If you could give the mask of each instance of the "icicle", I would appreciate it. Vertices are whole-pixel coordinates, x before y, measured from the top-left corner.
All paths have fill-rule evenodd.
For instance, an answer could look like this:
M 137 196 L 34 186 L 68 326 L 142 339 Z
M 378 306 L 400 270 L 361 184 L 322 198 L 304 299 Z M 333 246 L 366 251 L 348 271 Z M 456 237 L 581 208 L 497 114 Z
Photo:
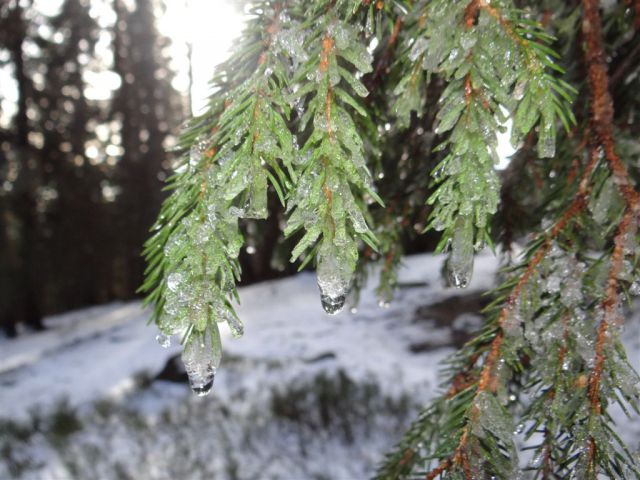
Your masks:
M 207 326 L 207 329 L 203 333 L 197 332 L 193 333 L 185 347 L 182 354 L 182 359 L 188 376 L 191 389 L 199 396 L 204 396 L 210 393 L 212 388 L 216 371 L 220 363 L 222 355 L 219 331 L 216 323 Z
M 156 340 L 161 347 L 164 348 L 169 348 L 171 345 L 171 336 L 163 333 L 161 333 L 156 336 Z
M 334 297 L 327 295 L 321 293 L 321 303 L 324 310 L 327 314 L 333 315 L 337 314 L 341 312 L 344 306 L 345 300 L 346 295 L 339 295 Z
M 472 218 L 468 216 L 459 216 L 455 224 L 448 262 L 448 271 L 450 283 L 458 288 L 465 288 L 469 283 L 472 275 L 474 256 L 473 227 Z
M 556 148 L 556 140 L 552 125 L 546 125 L 541 128 L 538 146 L 538 154 L 540 158 L 552 158 L 555 156 Z
M 229 315 L 227 318 L 227 323 L 230 329 L 231 333 L 233 337 L 238 338 L 242 337 L 244 333 L 244 326 L 242 322 L 238 318 L 233 315 Z
M 612 212 L 615 212 L 615 208 L 620 200 L 618 190 L 613 177 L 609 177 L 604 183 L 599 194 L 589 206 L 592 213 L 594 221 L 600 225 L 605 225 Z
M 318 286 L 320 290 L 322 306 L 326 313 L 333 315 L 337 314 L 343 309 L 350 284 L 350 273 L 348 278 L 344 268 L 341 269 L 335 254 L 333 255 L 321 255 L 318 260 L 317 275 Z

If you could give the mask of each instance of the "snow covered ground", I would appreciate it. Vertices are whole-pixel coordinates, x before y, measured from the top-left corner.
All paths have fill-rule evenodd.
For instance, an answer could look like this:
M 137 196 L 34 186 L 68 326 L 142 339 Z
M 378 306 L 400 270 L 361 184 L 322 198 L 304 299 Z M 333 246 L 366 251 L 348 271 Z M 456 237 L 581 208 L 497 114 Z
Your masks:
M 328 316 L 321 310 L 314 275 L 305 273 L 286 279 L 244 287 L 240 292 L 242 304 L 237 311 L 245 324 L 245 336 L 237 341 L 225 332 L 223 343 L 225 355 L 212 393 L 206 398 L 193 397 L 184 383 L 154 380 L 180 347 L 162 348 L 155 342 L 156 329 L 145 326 L 148 315 L 138 302 L 97 307 L 46 319 L 49 330 L 0 343 L 0 418 L 13 420 L 0 425 L 0 477 L 42 479 L 103 478 L 342 479 L 369 478 L 382 454 L 396 442 L 423 403 L 438 391 L 438 363 L 479 324 L 480 293 L 492 285 L 498 260 L 485 253 L 477 258 L 473 281 L 465 291 L 444 288 L 440 279 L 441 258 L 427 255 L 409 257 L 399 277 L 403 286 L 388 309 L 378 307 L 371 284 L 363 293 L 357 312 Z M 629 324 L 628 346 L 632 365 L 640 368 L 640 337 L 636 321 Z M 640 434 L 639 422 L 625 421 L 621 434 L 636 448 Z M 170 378 L 166 369 L 160 377 Z

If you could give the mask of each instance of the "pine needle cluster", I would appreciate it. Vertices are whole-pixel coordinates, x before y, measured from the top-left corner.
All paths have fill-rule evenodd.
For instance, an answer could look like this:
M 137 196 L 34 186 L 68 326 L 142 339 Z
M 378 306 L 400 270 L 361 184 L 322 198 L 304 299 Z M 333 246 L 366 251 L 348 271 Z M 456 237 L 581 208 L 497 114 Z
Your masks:
M 154 320 L 164 336 L 182 335 L 183 358 L 195 392 L 208 393 L 222 354 L 218 322 L 227 322 L 234 335 L 243 335 L 243 326 L 234 309 L 241 272 L 238 257 L 244 241 L 239 222 L 268 217 L 268 195 L 277 196 L 288 217 L 282 235 L 296 239 L 290 261 L 316 267 L 321 303 L 327 313 L 336 314 L 367 277 L 368 265 L 382 263 L 378 294 L 383 305 L 392 299 L 404 240 L 429 230 L 441 232 L 437 250 L 446 252 L 449 283 L 462 289 L 470 282 L 475 252 L 487 246 L 509 253 L 516 239 L 525 245 L 503 274 L 505 280 L 493 293 L 483 329 L 447 362 L 442 394 L 429 405 L 378 470 L 378 478 L 476 479 L 485 478 L 640 478 L 636 456 L 619 439 L 609 411 L 614 404 L 637 412 L 639 379 L 627 359 L 620 340 L 625 300 L 639 293 L 637 228 L 640 200 L 635 184 L 637 176 L 640 33 L 640 2 L 627 1 L 602 8 L 597 1 L 412 0 L 263 0 L 253 2 L 247 27 L 230 59 L 218 68 L 208 110 L 188 124 L 179 148 L 185 153 L 167 187 L 171 190 L 145 249 L 149 267 L 143 288 L 154 307 Z M 505 171 L 498 170 L 498 142 L 509 128 L 516 153 Z M 614 92 L 626 95 L 620 107 Z

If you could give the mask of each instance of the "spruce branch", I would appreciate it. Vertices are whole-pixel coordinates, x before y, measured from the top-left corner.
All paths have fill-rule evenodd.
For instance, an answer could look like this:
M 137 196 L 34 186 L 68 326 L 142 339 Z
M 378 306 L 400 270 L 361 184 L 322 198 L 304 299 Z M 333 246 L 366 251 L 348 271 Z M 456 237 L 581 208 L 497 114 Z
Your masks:
M 439 249 L 451 246 L 448 262 L 453 283 L 463 287 L 470 279 L 475 248 L 493 243 L 489 225 L 500 201 L 500 182 L 495 171 L 498 138 L 511 118 L 513 145 L 521 151 L 507 175 L 525 169 L 532 186 L 511 194 L 518 197 L 534 192 L 520 211 L 536 210 L 530 222 L 538 228 L 517 262 L 505 271 L 506 280 L 493 292 L 483 329 L 447 362 L 442 393 L 428 405 L 378 471 L 378 478 L 515 478 L 521 468 L 513 435 L 522 433 L 535 455 L 527 469 L 537 478 L 565 478 L 573 469 L 586 479 L 608 474 L 611 478 L 640 477 L 635 459 L 617 436 L 607 407 L 638 408 L 637 379 L 620 343 L 621 305 L 637 269 L 635 240 L 640 203 L 626 149 L 613 138 L 634 137 L 632 122 L 617 134 L 597 1 L 582 0 L 582 10 L 563 9 L 562 33 L 570 46 L 576 43 L 577 16 L 581 13 L 591 117 L 578 109 L 579 125 L 569 107 L 576 90 L 564 81 L 548 30 L 559 24 L 548 12 L 541 14 L 542 24 L 508 0 L 417 1 L 317 0 L 311 3 L 261 0 L 233 58 L 218 71 L 208 112 L 191 123 L 181 142 L 185 155 L 169 185 L 173 189 L 145 251 L 150 264 L 144 289 L 156 309 L 154 318 L 164 333 L 185 333 L 184 359 L 198 391 L 205 391 L 222 354 L 217 322 L 226 320 L 237 335 L 243 330 L 233 308 L 240 271 L 238 253 L 243 244 L 239 220 L 265 217 L 269 189 L 284 203 L 288 220 L 283 234 L 296 240 L 290 261 L 300 260 L 301 268 L 315 262 L 323 306 L 328 313 L 339 312 L 349 291 L 358 290 L 368 277 L 367 264 L 380 259 L 381 283 L 376 291 L 384 307 L 392 297 L 403 252 L 402 239 L 422 227 L 431 207 L 430 227 L 443 232 Z M 434 178 L 431 195 L 427 190 L 429 174 Z M 563 63 L 573 75 L 574 65 Z
M 421 450 L 416 446 L 427 438 L 436 438 L 427 457 L 443 458 L 436 467 L 426 473 L 427 478 L 437 478 L 447 473 L 462 472 L 464 478 L 472 478 L 481 471 L 508 479 L 507 467 L 496 462 L 500 456 L 494 457 L 481 453 L 480 445 L 486 438 L 479 439 L 476 435 L 487 423 L 483 418 L 492 414 L 499 406 L 495 404 L 487 408 L 486 402 L 504 388 L 511 375 L 505 373 L 505 367 L 518 368 L 511 355 L 511 346 L 504 348 L 505 336 L 513 343 L 511 331 L 519 327 L 512 325 L 514 316 L 520 319 L 521 301 L 525 286 L 529 286 L 539 267 L 561 234 L 565 233 L 575 219 L 585 209 L 591 186 L 591 178 L 600 158 L 594 149 L 579 181 L 573 200 L 550 229 L 533 241 L 524 255 L 527 262 L 512 271 L 519 274 L 517 279 L 511 279 L 496 291 L 494 305 L 501 305 L 496 314 L 490 317 L 486 326 L 476 339 L 450 361 L 453 372 L 449 380 L 450 386 L 444 395 L 434 400 L 432 416 L 445 416 L 440 425 L 419 420 L 412 428 L 416 433 L 407 435 L 378 473 L 379 479 L 396 478 L 390 475 L 397 467 L 400 458 L 408 451 L 416 452 Z M 421 455 L 413 455 L 413 462 L 420 461 Z M 498 453 L 502 450 L 496 444 L 492 453 Z M 489 464 L 484 467 L 476 463 L 480 460 Z M 508 411 L 503 411 L 502 416 L 510 417 Z M 481 369 L 476 365 L 483 358 Z M 507 290 L 506 296 L 500 293 Z M 458 439 L 452 444 L 452 438 Z M 441 452 L 450 452 L 444 456 Z
M 146 253 L 149 263 L 148 276 L 142 290 L 149 292 L 148 300 L 155 303 L 154 319 L 164 335 L 181 334 L 185 346 L 183 357 L 194 391 L 207 394 L 220 359 L 220 338 L 217 323 L 226 321 L 235 337 L 243 334 L 243 327 L 231 303 L 237 296 L 235 284 L 240 278 L 239 253 L 244 241 L 237 225 L 240 218 L 265 218 L 267 214 L 267 190 L 270 183 L 284 203 L 285 194 L 295 176 L 291 166 L 294 154 L 293 138 L 286 126 L 290 110 L 282 92 L 287 88 L 288 70 L 280 45 L 274 41 L 280 30 L 282 2 L 263 1 L 257 8 L 260 13 L 249 25 L 240 44 L 240 54 L 219 69 L 208 111 L 192 122 L 180 141 L 187 151 L 170 187 L 175 190 L 165 203 L 155 228 L 158 232 L 147 242 Z
M 614 239 L 614 248 L 611 255 L 610 266 L 602 308 L 603 314 L 597 330 L 596 344 L 592 370 L 589 376 L 588 396 L 594 416 L 599 417 L 603 414 L 602 393 L 602 378 L 607 362 L 607 353 L 610 349 L 611 336 L 608 330 L 614 325 L 619 325 L 622 321 L 619 310 L 619 283 L 629 236 L 635 237 L 637 229 L 637 218 L 640 211 L 640 196 L 632 184 L 626 167 L 616 152 L 613 131 L 613 104 L 609 90 L 609 79 L 602 40 L 602 24 L 598 2 L 591 0 L 582 0 L 583 12 L 582 30 L 585 40 L 585 57 L 588 68 L 588 79 L 592 97 L 591 108 L 591 125 L 597 135 L 598 146 L 602 148 L 615 182 L 626 203 L 625 211 Z M 587 456 L 585 472 L 593 479 L 598 475 L 598 466 L 607 471 L 618 465 L 606 455 L 608 449 L 602 444 L 604 440 L 591 434 L 588 441 Z
M 293 251 L 291 260 L 294 261 L 310 248 L 303 265 L 316 255 L 318 278 L 323 306 L 328 313 L 338 313 L 344 304 L 359 257 L 359 239 L 376 251 L 378 242 L 367 222 L 366 194 L 382 204 L 373 187 L 373 179 L 365 161 L 363 140 L 359 134 L 354 115 L 367 117 L 366 111 L 355 96 L 365 97 L 370 93 L 358 77 L 372 71 L 372 56 L 367 50 L 359 31 L 346 21 L 354 12 L 329 2 L 320 7 L 313 26 L 308 33 L 308 61 L 301 63 L 294 77 L 294 82 L 310 77 L 316 80 L 295 91 L 292 98 L 302 102 L 305 112 L 300 121 L 300 131 L 308 136 L 301 150 L 302 158 L 296 168 L 299 180 L 287 204 L 287 210 L 290 214 L 284 234 L 288 236 L 302 229 L 306 232 Z
M 447 154 L 433 172 L 435 191 L 426 202 L 433 206 L 429 228 L 443 232 L 440 251 L 451 243 L 450 268 L 452 283 L 462 287 L 469 282 L 473 262 L 473 249 L 491 243 L 488 225 L 499 204 L 499 180 L 493 167 L 497 160 L 497 135 L 504 130 L 508 112 L 513 119 L 512 142 L 515 146 L 539 123 L 538 154 L 542 157 L 551 157 L 555 154 L 556 121 L 560 120 L 567 130 L 575 120 L 568 106 L 575 90 L 549 72 L 564 71 L 551 59 L 558 55 L 548 46 L 554 39 L 508 2 L 500 2 L 499 7 L 480 0 L 466 2 L 430 2 L 419 9 L 419 20 L 412 22 L 415 42 L 411 44 L 407 69 L 413 71 L 396 88 L 401 100 L 416 98 L 413 87 L 418 83 L 419 68 L 442 77 L 448 84 L 441 96 L 435 131 L 438 135 L 449 134 L 435 151 L 447 150 Z M 408 111 L 421 109 L 417 100 L 410 107 L 398 102 L 396 108 L 406 117 Z M 448 25 L 460 25 L 452 30 Z

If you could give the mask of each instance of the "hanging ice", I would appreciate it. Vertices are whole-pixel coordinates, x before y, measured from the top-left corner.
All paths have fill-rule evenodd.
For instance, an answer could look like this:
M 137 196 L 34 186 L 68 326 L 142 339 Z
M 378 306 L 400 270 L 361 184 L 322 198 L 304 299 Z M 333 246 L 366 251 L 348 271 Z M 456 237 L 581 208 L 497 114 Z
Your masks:
M 182 358 L 191 388 L 198 396 L 204 396 L 211 392 L 216 371 L 219 366 L 221 360 L 222 354 L 219 331 L 216 323 L 214 323 L 208 325 L 204 332 L 194 332 L 185 347 L 182 354 Z
M 318 285 L 320 290 L 322 306 L 326 313 L 333 315 L 337 314 L 343 309 L 350 284 L 351 278 L 351 272 L 345 268 L 346 262 L 340 263 L 337 252 L 332 252 L 332 254 L 321 254 L 318 259 L 317 276 Z
M 552 158 L 555 156 L 556 148 L 556 138 L 554 128 L 552 123 L 548 123 L 540 127 L 540 132 L 538 142 L 538 156 L 541 158 Z
M 334 297 L 327 295 L 321 293 L 321 303 L 324 310 L 328 314 L 333 315 L 337 314 L 341 312 L 344 306 L 346 298 L 346 295 L 339 295 Z
M 171 345 L 171 336 L 167 335 L 163 333 L 161 333 L 156 336 L 156 340 L 161 347 L 164 348 L 169 348 Z
M 472 217 L 466 216 L 459 216 L 455 223 L 450 252 L 448 260 L 448 272 L 450 283 L 458 288 L 464 288 L 468 285 L 472 275 L 474 258 L 473 226 Z

